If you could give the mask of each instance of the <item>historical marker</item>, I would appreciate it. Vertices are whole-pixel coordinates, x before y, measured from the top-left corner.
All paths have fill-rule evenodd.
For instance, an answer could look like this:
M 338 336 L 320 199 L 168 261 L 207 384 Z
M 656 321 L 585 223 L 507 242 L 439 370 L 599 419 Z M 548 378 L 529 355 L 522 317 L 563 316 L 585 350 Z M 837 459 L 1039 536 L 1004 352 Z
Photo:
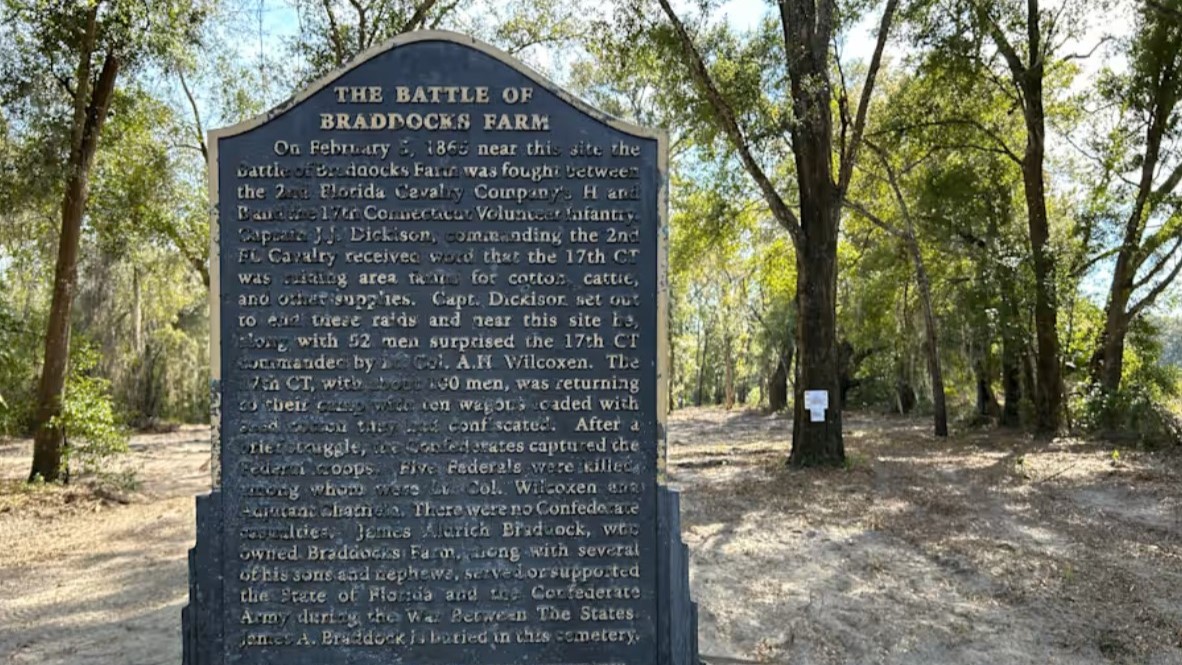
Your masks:
M 191 603 L 185 610 L 186 663 L 197 665 L 475 664 L 486 665 L 688 665 L 695 657 L 695 629 L 673 496 L 660 485 L 665 404 L 664 135 L 604 117 L 493 48 L 454 34 L 422 31 L 367 54 L 264 117 L 211 133 L 210 181 L 217 213 L 213 233 L 215 492 L 198 503 L 198 543 L 191 555 Z

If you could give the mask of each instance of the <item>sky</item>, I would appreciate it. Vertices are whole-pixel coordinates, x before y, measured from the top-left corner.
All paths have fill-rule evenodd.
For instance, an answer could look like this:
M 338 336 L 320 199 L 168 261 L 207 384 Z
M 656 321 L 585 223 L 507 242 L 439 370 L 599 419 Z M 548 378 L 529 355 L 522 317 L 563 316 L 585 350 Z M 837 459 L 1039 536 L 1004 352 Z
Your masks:
M 260 36 L 259 40 L 248 40 L 240 43 L 239 52 L 246 58 L 257 59 L 261 49 L 266 52 L 273 52 L 285 39 L 296 36 L 300 31 L 298 17 L 289 0 L 254 0 L 255 6 L 249 18 L 254 25 L 254 32 Z M 748 30 L 755 26 L 769 9 L 767 0 L 727 0 L 719 11 L 731 26 L 739 30 Z

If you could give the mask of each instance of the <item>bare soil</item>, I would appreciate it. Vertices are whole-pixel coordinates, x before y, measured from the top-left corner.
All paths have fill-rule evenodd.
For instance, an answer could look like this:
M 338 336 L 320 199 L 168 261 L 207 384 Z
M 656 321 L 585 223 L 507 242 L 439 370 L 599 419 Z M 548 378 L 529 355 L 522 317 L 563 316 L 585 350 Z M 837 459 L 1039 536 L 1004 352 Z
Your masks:
M 927 422 L 847 414 L 847 470 L 791 471 L 784 468 L 791 426 L 783 417 L 695 408 L 676 413 L 670 421 L 670 479 L 683 493 L 683 536 L 691 550 L 692 586 L 701 609 L 702 652 L 708 656 L 792 664 L 1182 665 L 1182 452 L 1146 453 L 1122 450 L 1115 460 L 1111 446 L 1067 438 L 1041 443 L 1011 432 L 968 432 L 943 442 L 930 436 Z M 28 441 L 0 442 L 0 665 L 174 665 L 180 662 L 179 614 L 187 593 L 185 555 L 194 538 L 193 496 L 208 488 L 208 428 L 187 428 L 175 433 L 135 437 L 131 462 L 143 484 L 136 492 L 95 492 L 86 487 L 26 489 L 21 485 L 31 454 Z

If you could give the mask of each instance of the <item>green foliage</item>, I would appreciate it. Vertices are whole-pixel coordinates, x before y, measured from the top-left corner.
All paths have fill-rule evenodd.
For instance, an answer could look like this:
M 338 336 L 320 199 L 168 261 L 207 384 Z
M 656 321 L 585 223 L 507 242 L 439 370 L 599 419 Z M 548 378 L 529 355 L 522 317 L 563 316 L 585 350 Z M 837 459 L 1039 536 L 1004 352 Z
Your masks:
M 476 36 L 520 57 L 528 57 L 530 48 L 541 46 L 562 46 L 582 34 L 586 20 L 580 3 L 562 0 L 475 0 L 468 2 L 421 0 L 358 0 L 347 3 L 325 2 L 318 0 L 294 0 L 292 4 L 299 17 L 301 31 L 287 43 L 287 52 L 294 57 L 284 62 L 259 63 L 270 69 L 288 68 L 292 90 L 298 89 L 343 66 L 355 57 L 408 31 L 427 29 L 451 29 Z M 301 64 L 297 72 L 290 66 L 292 59 Z
M 0 298 L 0 436 L 22 435 L 29 430 L 36 378 L 35 367 L 27 360 L 39 355 L 40 325 L 34 321 L 23 320 L 4 300 Z M 0 278 L 0 289 L 7 290 L 4 280 Z
M 128 58 L 96 158 L 80 256 L 74 332 L 92 343 L 74 353 L 64 418 L 75 465 L 99 464 L 120 450 L 120 417 L 133 426 L 205 419 L 208 405 L 207 211 L 203 131 L 254 115 L 358 53 L 414 26 L 466 30 L 556 74 L 594 104 L 617 116 L 669 130 L 672 149 L 669 245 L 673 404 L 765 405 L 771 377 L 781 361 L 795 357 L 797 263 L 791 239 L 772 217 L 688 73 L 683 53 L 656 3 L 498 0 L 426 3 L 421 0 L 295 1 L 302 31 L 285 46 L 243 60 L 237 44 L 258 36 L 233 3 L 153 0 L 141 4 L 104 1 L 95 70 L 107 45 Z M 895 229 L 907 226 L 877 151 L 899 170 L 898 183 L 929 278 L 951 416 L 972 420 L 980 381 L 1001 401 L 1003 373 L 1031 366 L 1034 279 L 1020 170 L 1026 130 L 1006 66 L 971 7 L 985 7 L 1022 50 L 1023 4 L 951 1 L 903 3 L 904 39 L 891 40 L 866 137 L 850 196 Z M 1139 6 L 1123 9 L 1135 30 L 1119 43 L 1128 71 L 1101 71 L 1050 56 L 1045 90 L 1050 129 L 1097 158 L 1056 159 L 1047 165 L 1053 253 L 1058 262 L 1059 338 L 1074 425 L 1086 429 L 1120 429 L 1146 441 L 1164 440 L 1171 427 L 1159 405 L 1175 395 L 1182 328 L 1176 316 L 1132 320 L 1121 392 L 1106 396 L 1089 388 L 1086 370 L 1102 333 L 1111 259 L 1102 254 L 1122 244 L 1154 105 L 1182 96 L 1178 62 L 1180 31 Z M 0 435 L 28 435 L 54 264 L 71 115 L 68 91 L 78 63 L 73 59 L 88 4 L 58 0 L 0 0 L 0 156 Z M 838 318 L 841 337 L 861 358 L 850 403 L 880 410 L 893 407 L 900 382 L 915 388 L 921 411 L 930 405 L 923 318 L 909 245 L 846 207 L 838 251 Z M 705 0 L 677 4 L 757 161 L 791 207 L 796 199 L 786 59 L 774 5 L 747 31 L 723 19 L 724 2 Z M 1180 253 L 1182 197 L 1159 186 L 1178 169 L 1182 116 L 1174 103 L 1162 120 L 1165 147 L 1153 194 L 1147 199 L 1138 285 L 1154 265 L 1164 266 L 1133 300 L 1168 276 Z M 832 109 L 837 147 L 846 137 L 865 62 L 831 62 L 850 99 L 834 98 Z M 1057 24 L 1055 46 L 1077 29 L 1083 13 L 1101 3 L 1045 3 L 1044 16 Z M 874 1 L 856 0 L 835 6 L 841 31 L 878 12 Z M 1021 413 L 1031 413 L 1031 395 L 1023 393 Z
M 71 350 L 70 371 L 64 396 L 61 416 L 51 420 L 50 426 L 64 430 L 67 442 L 64 464 L 89 475 L 107 473 L 118 457 L 129 452 L 128 437 L 117 416 L 111 393 L 110 382 L 96 373 L 101 355 L 88 344 L 76 341 Z
M 1121 387 L 1116 393 L 1106 393 L 1097 385 L 1082 393 L 1078 407 L 1081 413 L 1081 427 L 1088 431 L 1111 437 L 1135 439 L 1139 443 L 1150 448 L 1182 443 L 1180 424 L 1177 416 L 1164 406 L 1179 395 L 1179 380 L 1182 376 L 1182 369 L 1160 362 L 1162 350 L 1159 330 L 1148 320 L 1138 320 L 1130 331 Z

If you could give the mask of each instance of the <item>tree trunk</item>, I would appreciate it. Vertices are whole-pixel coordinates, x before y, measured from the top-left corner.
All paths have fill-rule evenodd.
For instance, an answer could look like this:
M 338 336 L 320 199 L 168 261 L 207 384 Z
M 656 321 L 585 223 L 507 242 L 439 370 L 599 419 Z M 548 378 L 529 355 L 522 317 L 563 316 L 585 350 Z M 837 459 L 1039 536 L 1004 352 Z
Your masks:
M 1106 310 L 1105 326 L 1098 341 L 1098 346 L 1091 360 L 1090 372 L 1092 381 L 1098 385 L 1106 395 L 1112 395 L 1119 391 L 1123 372 L 1123 353 L 1129 322 L 1127 310 L 1131 297 L 1134 277 L 1132 273 L 1132 248 L 1127 243 L 1118 255 Z
M 842 193 L 832 174 L 833 144 L 829 48 L 834 27 L 833 4 L 811 0 L 781 0 L 780 7 L 795 122 L 790 124 L 800 207 L 800 237 L 796 245 L 798 306 L 797 345 L 800 379 L 795 386 L 794 427 L 790 466 L 841 465 L 845 458 L 842 432 L 836 322 L 837 253 Z M 813 423 L 804 406 L 804 391 L 826 391 L 829 402 L 822 421 Z
M 1059 430 L 1062 400 L 1057 322 L 1056 270 L 1054 256 L 1049 246 L 1050 234 L 1046 202 L 1043 170 L 1045 158 L 1045 117 L 1043 105 L 1043 72 L 1041 63 L 1027 69 L 1024 88 L 1026 105 L 1025 112 L 1027 143 L 1022 165 L 1023 178 L 1034 270 L 1036 280 L 1035 319 L 1037 354 L 1036 429 L 1043 433 L 1052 433 Z
M 1029 349 L 1024 349 L 1021 353 L 1020 357 L 1021 367 L 1021 379 L 1022 391 L 1032 403 L 1037 403 L 1038 397 L 1037 398 L 1038 387 L 1035 381 L 1035 376 L 1034 363 Z
M 933 310 L 930 283 L 920 250 L 914 236 L 912 234 L 908 245 L 916 270 L 916 280 L 924 312 L 926 343 L 927 366 L 932 389 L 933 400 L 934 434 L 939 437 L 948 437 L 946 398 L 939 355 L 938 332 L 936 320 Z
M 703 326 L 700 330 L 700 339 L 698 359 L 698 371 L 695 401 L 695 406 L 701 407 L 704 402 L 704 388 L 705 362 L 708 339 L 708 333 Z
M 974 366 L 976 389 L 976 415 L 983 420 L 997 417 L 1001 410 L 991 384 L 991 378 L 984 359 L 977 361 Z
M 92 93 L 89 87 L 91 50 L 86 48 L 81 55 L 76 84 L 76 105 L 68 174 L 62 205 L 62 224 L 54 280 L 54 285 L 46 336 L 44 362 L 37 393 L 33 462 L 29 477 L 30 482 L 39 477 L 49 483 L 63 478 L 62 464 L 65 434 L 62 428 L 52 426 L 52 421 L 61 415 L 63 394 L 68 366 L 71 307 L 76 287 L 78 254 L 82 222 L 88 195 L 89 177 L 110 100 L 113 95 L 120 62 L 114 54 L 107 54 Z M 93 44 L 95 17 L 92 13 L 88 33 L 89 44 Z
M 768 407 L 771 412 L 778 412 L 784 410 L 788 403 L 788 383 L 789 371 L 792 364 L 792 352 L 790 351 L 778 355 L 776 367 L 768 382 Z
M 840 406 L 844 409 L 848 403 L 848 393 L 861 382 L 855 379 L 860 361 L 852 344 L 847 339 L 838 343 L 838 370 L 840 397 Z
M 836 224 L 826 222 L 824 217 L 837 214 L 835 204 L 828 211 L 818 210 L 809 211 L 802 200 L 802 221 L 811 233 L 831 235 L 823 242 L 809 242 L 797 250 L 798 285 L 797 294 L 801 314 L 798 320 L 797 339 L 799 381 L 795 384 L 793 444 L 788 463 L 795 466 L 839 465 L 844 461 L 836 328 Z M 810 414 L 804 407 L 805 390 L 820 390 L 828 393 L 828 407 L 821 422 L 811 422 Z
M 132 266 L 133 288 L 133 306 L 132 310 L 133 340 L 134 347 L 137 357 L 142 356 L 144 349 L 144 338 L 142 296 L 141 281 L 138 266 Z
M 1114 289 L 1106 313 L 1106 323 L 1098 341 L 1098 346 L 1092 358 L 1090 372 L 1093 385 L 1098 386 L 1104 399 L 1114 396 L 1119 392 L 1122 383 L 1124 346 L 1130 319 L 1125 312 L 1129 290 L 1118 291 Z M 1100 415 L 1101 424 L 1108 429 L 1118 429 L 1120 419 L 1115 405 L 1106 401 Z M 1125 298 L 1124 302 L 1120 301 L 1122 294 Z
M 1022 361 L 1025 344 L 1023 339 L 1024 333 L 1019 323 L 1019 305 L 1015 300 L 1016 287 L 1011 273 L 1000 271 L 995 277 L 999 292 L 999 299 L 1001 343 L 1001 374 L 1002 392 L 1004 402 L 999 423 L 1001 427 L 1016 428 L 1021 425 L 1021 413 L 1020 406 L 1023 393 L 1022 376 Z
M 1120 390 L 1123 372 L 1123 358 L 1125 338 L 1127 333 L 1128 323 L 1126 317 L 1117 315 L 1106 327 L 1102 351 L 1103 355 L 1103 365 L 1099 378 L 1100 387 L 1108 394 L 1114 394 Z
M 1002 427 L 1015 428 L 1019 427 L 1021 423 L 1020 406 L 1022 391 L 1020 357 L 1012 343 L 1003 342 L 1002 369 L 1002 381 L 1004 405 L 1002 409 L 999 423 Z
M 731 410 L 735 404 L 734 362 L 734 354 L 732 348 L 732 341 L 728 338 L 725 342 L 724 363 L 724 399 L 723 403 L 726 410 Z

